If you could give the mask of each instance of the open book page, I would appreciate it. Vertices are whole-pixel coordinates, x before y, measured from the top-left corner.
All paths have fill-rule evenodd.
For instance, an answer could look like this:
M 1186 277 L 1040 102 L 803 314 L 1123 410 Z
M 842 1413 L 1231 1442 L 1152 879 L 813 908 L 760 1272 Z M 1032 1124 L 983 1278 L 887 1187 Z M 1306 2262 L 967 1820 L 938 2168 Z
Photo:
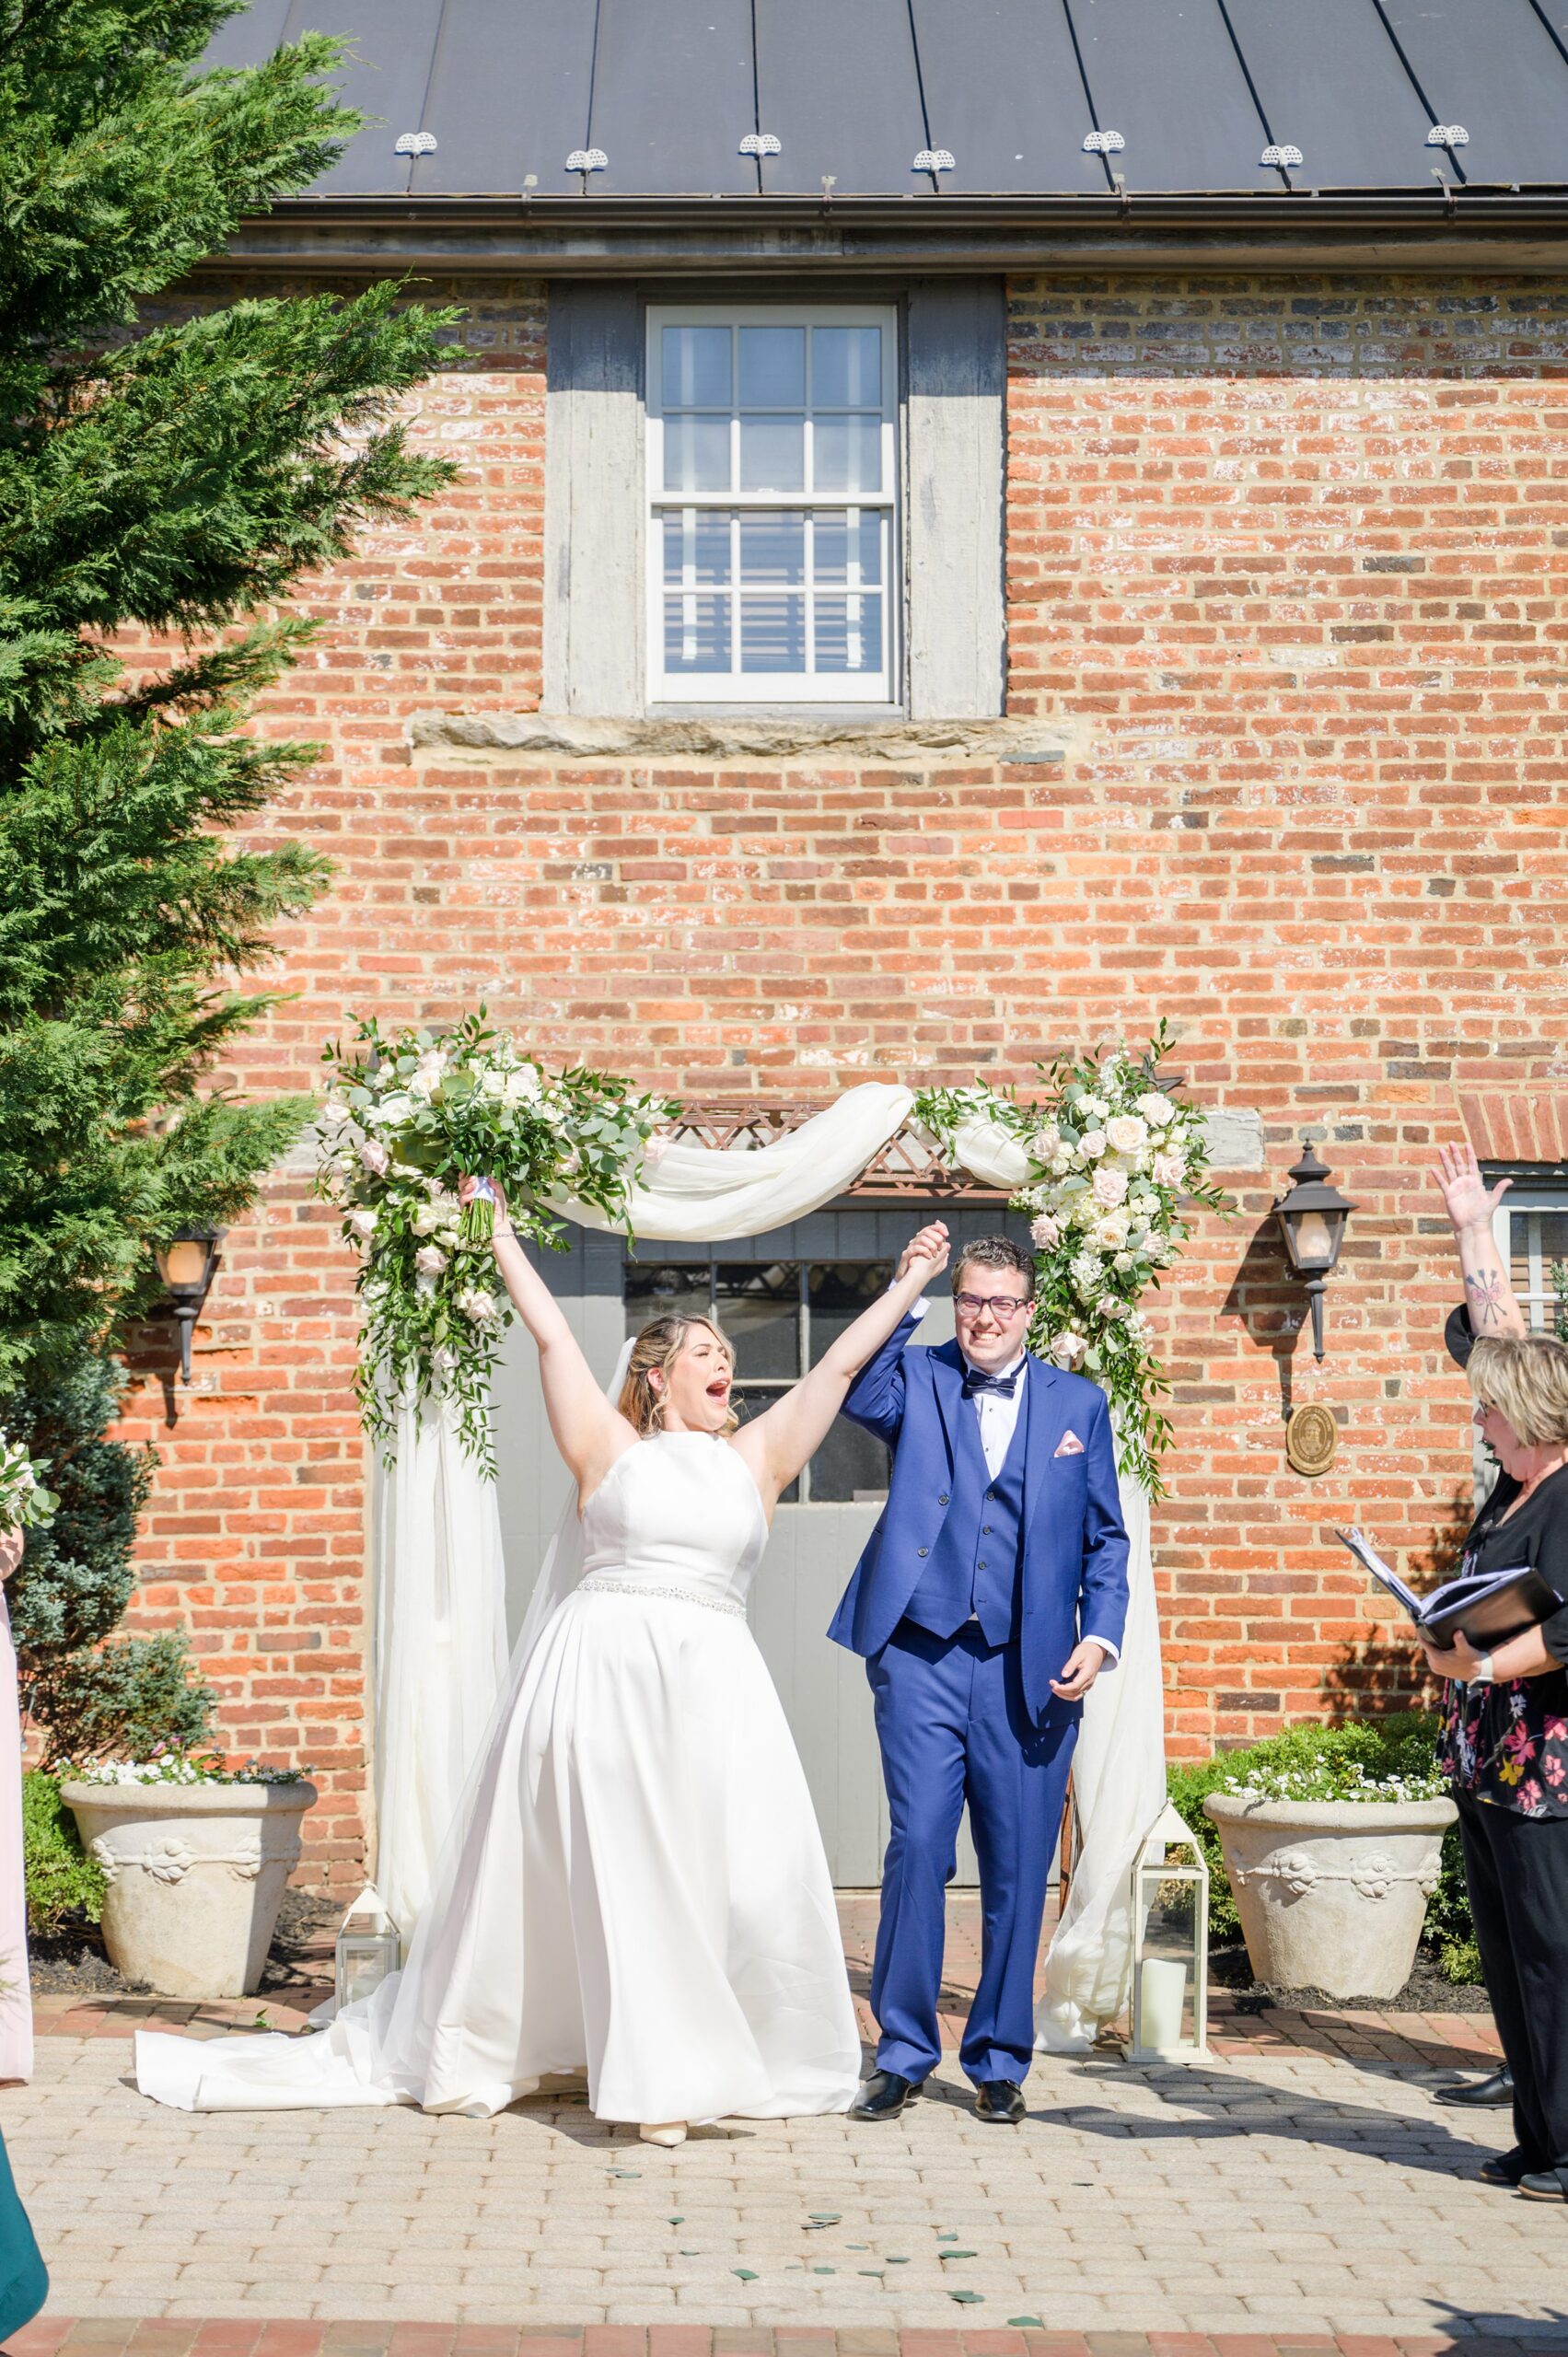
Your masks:
M 1359 1527 L 1336 1527 L 1335 1536 L 1357 1559 L 1377 1582 L 1395 1596 L 1414 1622 L 1421 1620 L 1426 1604 L 1374 1550 Z

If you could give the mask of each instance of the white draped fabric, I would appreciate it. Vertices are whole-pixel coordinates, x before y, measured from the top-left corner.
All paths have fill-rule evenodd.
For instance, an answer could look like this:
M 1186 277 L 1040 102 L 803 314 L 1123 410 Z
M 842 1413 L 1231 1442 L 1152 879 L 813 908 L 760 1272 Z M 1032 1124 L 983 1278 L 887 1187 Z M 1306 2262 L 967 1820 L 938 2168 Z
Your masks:
M 504 1575 L 496 1489 L 460 1447 L 447 1416 L 410 1407 L 401 1418 L 395 1463 L 375 1467 L 376 1643 L 373 1697 L 377 1893 L 407 1942 L 426 1904 L 439 1853 L 505 1682 Z M 1085 1844 L 1061 1941 L 1072 1933 L 1072 1993 L 1081 2019 L 1092 2019 L 1100 1990 L 1126 1985 L 1126 1921 L 1113 1901 L 1158 1802 L 1144 1816 L 1144 1794 L 1163 1778 L 1162 1712 L 1146 1501 L 1135 1483 L 1122 1481 L 1122 1504 L 1134 1541 L 1132 1613 L 1121 1666 L 1096 1687 L 1077 1752 L 1080 1807 L 1090 1786 L 1098 1797 L 1084 1813 Z M 767 1144 L 714 1150 L 677 1141 L 645 1169 L 629 1205 L 629 1224 L 640 1239 L 691 1242 L 720 1241 L 763 1233 L 803 1217 L 846 1190 L 910 1118 L 913 1097 L 905 1087 L 870 1082 L 849 1091 L 824 1112 Z M 1025 1182 L 1028 1165 L 1017 1142 L 999 1125 L 979 1119 L 963 1126 L 956 1142 L 958 1158 L 981 1182 L 1012 1189 Z M 563 1197 L 552 1207 L 582 1225 L 611 1225 L 598 1211 Z M 560 1583 L 541 1578 L 540 1604 Z
M 1082 1846 L 1073 1872 L 1068 1898 L 1048 1952 L 1044 1989 L 1037 2012 L 1037 2046 L 1045 2051 L 1085 2051 L 1125 2007 L 1131 1992 L 1132 1950 L 1131 1876 L 1133 1860 L 1166 1804 L 1160 1640 L 1150 1540 L 1150 1503 L 1139 1484 L 1123 1478 L 1119 1488 L 1129 1539 L 1129 1608 L 1121 1662 L 1115 1671 L 1098 1679 L 1086 1699 L 1073 1765 L 1073 1789 Z

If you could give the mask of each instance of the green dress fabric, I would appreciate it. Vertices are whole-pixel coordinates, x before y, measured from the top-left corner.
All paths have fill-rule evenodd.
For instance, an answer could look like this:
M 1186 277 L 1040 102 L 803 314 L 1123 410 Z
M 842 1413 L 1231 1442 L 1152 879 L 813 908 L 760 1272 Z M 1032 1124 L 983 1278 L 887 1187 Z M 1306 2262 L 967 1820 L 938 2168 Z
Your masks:
M 2 2138 L 0 2142 L 0 2345 L 41 2310 L 49 2291 L 49 2278 L 25 2209 L 16 2188 Z

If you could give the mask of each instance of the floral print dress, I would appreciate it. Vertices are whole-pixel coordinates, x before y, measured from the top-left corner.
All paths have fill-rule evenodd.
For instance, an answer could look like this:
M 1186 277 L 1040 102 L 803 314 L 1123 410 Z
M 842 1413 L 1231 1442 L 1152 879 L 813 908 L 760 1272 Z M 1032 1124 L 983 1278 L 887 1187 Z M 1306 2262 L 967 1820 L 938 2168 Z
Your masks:
M 1439 1770 L 1455 1786 L 1475 1799 L 1534 1817 L 1568 1817 L 1568 1670 L 1560 1667 L 1535 1678 L 1476 1686 L 1447 1682 L 1436 1754 Z M 1503 1480 L 1481 1511 L 1466 1542 L 1461 1572 L 1496 1573 L 1531 1563 L 1558 1596 L 1568 1598 L 1568 1467 L 1550 1475 L 1525 1503 L 1508 1513 L 1518 1485 Z M 1568 1603 L 1541 1625 L 1548 1650 L 1561 1662 L 1568 1659 Z

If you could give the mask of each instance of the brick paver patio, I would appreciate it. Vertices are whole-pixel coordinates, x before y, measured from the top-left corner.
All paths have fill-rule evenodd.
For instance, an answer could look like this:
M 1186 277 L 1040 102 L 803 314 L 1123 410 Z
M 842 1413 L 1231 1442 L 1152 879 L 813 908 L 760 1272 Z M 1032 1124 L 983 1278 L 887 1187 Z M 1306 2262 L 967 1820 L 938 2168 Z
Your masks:
M 672 2155 L 590 2118 L 581 2089 L 563 2084 L 495 2120 L 432 2119 L 411 2110 L 188 2116 L 158 2110 L 134 2093 L 124 2002 L 53 2011 L 32 2085 L 0 2096 L 0 2122 L 54 2276 L 51 2311 L 13 2345 L 18 2356 L 352 2357 L 1416 2357 L 1448 2349 L 1568 2352 L 1568 2214 L 1478 2184 L 1479 2154 L 1507 2143 L 1505 2115 L 1466 2117 L 1433 2106 L 1430 2089 L 1456 2058 L 1479 2062 L 1494 2048 L 1486 2016 L 1222 2014 L 1209 2063 L 1134 2070 L 1109 2056 L 1038 2061 L 1021 2130 L 981 2126 L 951 2058 L 899 2123 L 739 2122 L 701 2132 Z M 972 1902 L 957 1901 L 948 1958 L 957 2008 L 972 1967 Z M 195 2010 L 212 2036 L 255 2020 L 253 2001 Z M 866 1912 L 846 1905 L 846 1951 L 860 1965 Z

